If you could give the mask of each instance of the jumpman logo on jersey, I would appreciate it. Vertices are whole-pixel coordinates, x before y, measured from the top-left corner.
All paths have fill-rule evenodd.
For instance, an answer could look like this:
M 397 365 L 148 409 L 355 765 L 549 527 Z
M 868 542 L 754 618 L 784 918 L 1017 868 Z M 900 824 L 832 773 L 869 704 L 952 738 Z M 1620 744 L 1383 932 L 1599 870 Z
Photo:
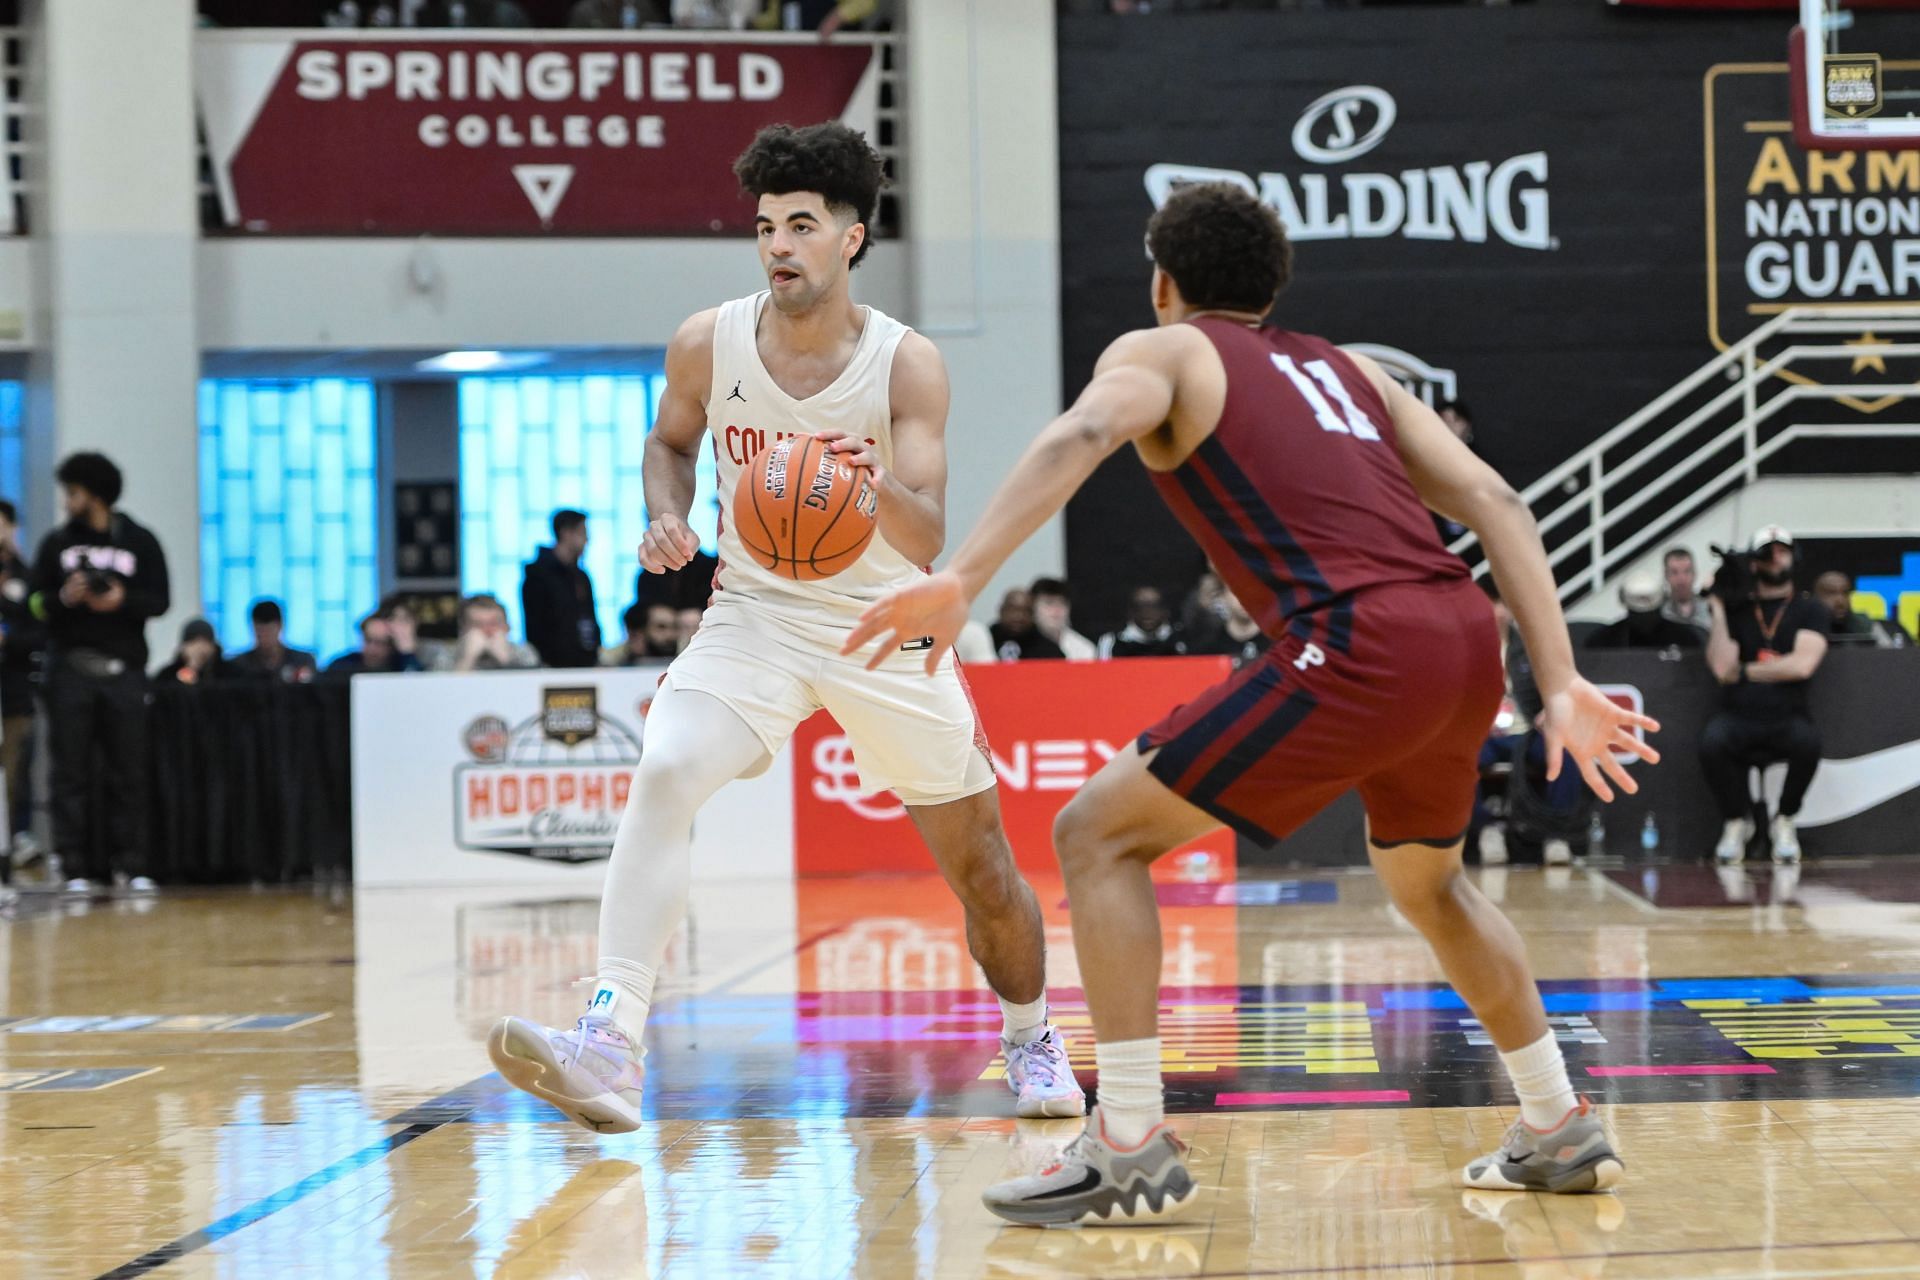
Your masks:
M 740 394 L 741 380 L 736 380 L 736 385 L 726 400 L 730 401 L 738 399 L 743 403 L 746 403 L 744 396 Z

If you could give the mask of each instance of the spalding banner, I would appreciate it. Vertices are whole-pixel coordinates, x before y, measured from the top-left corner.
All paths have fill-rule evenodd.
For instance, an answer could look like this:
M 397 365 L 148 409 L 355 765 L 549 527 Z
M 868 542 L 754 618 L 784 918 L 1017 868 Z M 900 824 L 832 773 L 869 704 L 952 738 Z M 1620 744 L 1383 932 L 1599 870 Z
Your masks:
M 1476 450 L 1522 486 L 1603 434 L 1788 305 L 1920 303 L 1920 152 L 1809 153 L 1792 142 L 1786 52 L 1790 21 L 1780 16 L 1653 14 L 1599 5 L 1357 10 L 1234 13 L 1152 22 L 1097 16 L 1063 18 L 1059 28 L 1064 389 L 1077 392 L 1105 346 L 1126 329 L 1152 324 L 1142 235 L 1148 215 L 1183 183 L 1219 179 L 1257 194 L 1280 214 L 1295 244 L 1295 280 L 1276 308 L 1275 322 L 1358 347 L 1429 402 L 1457 398 L 1473 406 Z M 1140 465 L 1129 455 L 1106 464 L 1069 510 L 1068 551 L 1077 615 L 1088 627 L 1115 624 L 1135 583 L 1185 590 L 1202 558 L 1155 500 Z M 1920 377 L 1920 361 L 1870 355 L 1831 363 L 1834 381 L 1892 386 Z M 1895 400 L 1873 394 L 1846 402 L 1853 412 L 1889 411 Z
M 771 123 L 841 120 L 872 135 L 878 92 L 877 45 L 778 39 L 719 41 L 560 35 L 432 38 L 420 33 L 307 39 L 285 32 L 201 32 L 196 71 L 208 149 L 225 222 L 240 230 L 288 234 L 607 234 L 704 235 L 749 229 L 753 205 L 741 196 L 730 165 L 759 129 Z

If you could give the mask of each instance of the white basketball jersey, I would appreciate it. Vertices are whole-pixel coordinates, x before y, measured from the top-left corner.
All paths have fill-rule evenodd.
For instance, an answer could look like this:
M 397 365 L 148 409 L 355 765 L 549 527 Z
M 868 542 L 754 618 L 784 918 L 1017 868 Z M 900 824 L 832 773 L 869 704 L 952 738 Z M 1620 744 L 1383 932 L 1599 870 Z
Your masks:
M 763 447 L 784 438 L 833 428 L 870 443 L 882 466 L 892 467 L 890 375 L 895 352 L 909 328 L 871 307 L 862 307 L 866 320 L 851 360 L 830 386 L 804 400 L 793 399 L 776 384 L 759 357 L 756 328 L 770 295 L 765 291 L 721 305 L 715 330 L 707 417 L 717 461 L 717 492 L 723 511 L 719 544 L 721 562 L 713 601 L 716 606 L 747 604 L 797 628 L 850 629 L 869 603 L 917 577 L 921 571 L 876 533 L 863 554 L 849 569 L 824 580 L 803 582 L 780 577 L 760 566 L 738 539 L 732 518 L 733 496 L 743 468 Z

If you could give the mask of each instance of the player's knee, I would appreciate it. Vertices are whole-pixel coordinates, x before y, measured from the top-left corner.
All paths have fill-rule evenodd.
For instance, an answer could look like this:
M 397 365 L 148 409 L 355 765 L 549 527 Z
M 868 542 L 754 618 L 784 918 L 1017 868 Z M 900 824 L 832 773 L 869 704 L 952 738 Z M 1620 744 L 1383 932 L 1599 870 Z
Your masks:
M 704 766 L 697 757 L 663 750 L 644 751 L 636 773 L 635 788 L 642 805 L 656 809 L 686 805 L 696 809 L 704 798 Z
M 1084 789 L 1056 815 L 1053 827 L 1053 844 L 1063 870 L 1069 873 L 1096 865 L 1115 856 L 1118 847 L 1105 823 L 1099 817 L 1096 805 L 1088 799 L 1088 789 Z
M 1423 931 L 1448 919 L 1461 905 L 1461 895 L 1467 890 L 1468 882 L 1461 867 L 1456 865 L 1434 874 L 1405 878 L 1393 884 L 1391 891 L 1395 905 L 1410 922 Z
M 996 913 L 1003 911 L 1017 894 L 1020 880 L 1009 852 L 1002 843 L 998 848 L 983 848 L 952 877 L 956 895 L 968 910 Z

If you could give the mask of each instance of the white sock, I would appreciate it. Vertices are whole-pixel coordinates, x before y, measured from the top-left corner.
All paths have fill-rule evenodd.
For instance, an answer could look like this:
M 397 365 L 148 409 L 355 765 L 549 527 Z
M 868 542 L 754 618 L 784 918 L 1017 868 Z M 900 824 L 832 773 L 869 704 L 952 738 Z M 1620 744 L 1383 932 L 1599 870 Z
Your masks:
M 650 966 L 621 958 L 604 956 L 600 960 L 598 983 L 590 999 L 588 1012 L 607 1015 L 636 1047 L 640 1046 L 657 976 L 656 971 Z
M 1538 1130 L 1550 1130 L 1558 1126 L 1568 1113 L 1579 1105 L 1568 1077 L 1563 1056 L 1554 1033 L 1550 1030 L 1540 1040 L 1513 1052 L 1500 1055 L 1522 1105 L 1522 1115 L 1527 1124 Z
M 1038 998 L 1028 1003 L 1015 1003 L 997 996 L 1003 1015 L 1002 1041 L 1010 1045 L 1023 1045 L 1039 1037 L 1045 1028 L 1047 1019 L 1047 1001 L 1044 990 Z
M 1098 1105 L 1107 1139 L 1118 1147 L 1137 1147 L 1155 1126 L 1165 1120 L 1159 1038 L 1153 1038 L 1095 1044 L 1098 1079 Z

